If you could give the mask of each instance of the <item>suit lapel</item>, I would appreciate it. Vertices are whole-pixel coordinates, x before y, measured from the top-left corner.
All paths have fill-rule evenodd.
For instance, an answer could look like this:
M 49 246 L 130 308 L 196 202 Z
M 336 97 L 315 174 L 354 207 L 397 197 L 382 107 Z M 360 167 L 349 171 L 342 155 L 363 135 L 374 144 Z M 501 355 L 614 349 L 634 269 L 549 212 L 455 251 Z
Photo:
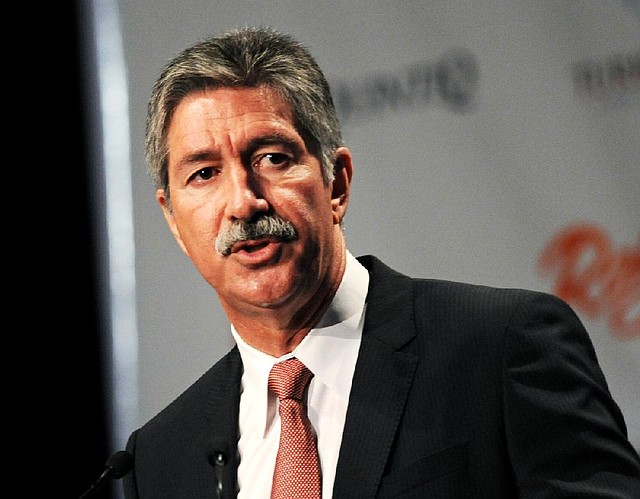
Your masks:
M 412 312 L 413 304 L 410 279 L 391 270 L 373 257 L 360 257 L 360 261 L 369 269 L 371 276 L 362 341 L 354 376 L 334 485 L 334 497 L 374 497 L 382 476 L 418 362 L 416 356 L 398 350 L 416 335 Z

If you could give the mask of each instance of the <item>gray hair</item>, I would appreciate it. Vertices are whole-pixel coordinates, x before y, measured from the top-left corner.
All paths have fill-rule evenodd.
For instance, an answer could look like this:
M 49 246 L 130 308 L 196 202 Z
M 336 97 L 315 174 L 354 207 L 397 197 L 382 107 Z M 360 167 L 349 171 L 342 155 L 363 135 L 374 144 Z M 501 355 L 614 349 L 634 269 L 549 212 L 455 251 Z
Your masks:
M 334 177 L 335 150 L 343 144 L 340 126 L 328 83 L 319 66 L 308 50 L 290 36 L 268 28 L 257 28 L 249 27 L 231 31 L 205 40 L 185 49 L 165 66 L 153 88 L 148 107 L 145 142 L 147 169 L 157 188 L 163 188 L 169 202 L 168 157 L 167 132 L 175 109 L 184 97 L 195 91 L 227 87 L 266 87 L 274 90 L 291 106 L 296 128 L 307 143 L 310 151 L 321 160 L 323 180 L 328 184 Z

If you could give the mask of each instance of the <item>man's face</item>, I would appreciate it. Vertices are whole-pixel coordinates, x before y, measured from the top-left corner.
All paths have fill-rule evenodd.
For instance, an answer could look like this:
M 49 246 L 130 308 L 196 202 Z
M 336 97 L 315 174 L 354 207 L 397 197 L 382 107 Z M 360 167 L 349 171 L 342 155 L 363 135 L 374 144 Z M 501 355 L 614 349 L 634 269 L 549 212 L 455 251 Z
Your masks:
M 329 286 L 336 277 L 335 262 L 343 243 L 339 224 L 347 207 L 352 161 L 348 150 L 342 148 L 338 155 L 347 167 L 328 187 L 323 182 L 320 160 L 307 149 L 307 145 L 294 126 L 290 106 L 267 88 L 222 88 L 196 92 L 186 96 L 176 108 L 168 130 L 168 170 L 172 211 L 168 210 L 164 190 L 157 190 L 157 198 L 173 233 L 183 250 L 192 260 L 203 277 L 216 291 L 227 314 L 256 315 L 266 308 L 292 312 L 308 305 L 315 294 Z M 276 237 L 262 237 L 257 240 L 232 242 L 228 255 L 215 249 L 217 238 L 235 221 L 253 221 L 260 215 L 276 215 L 292 224 L 297 234 L 294 240 L 285 241 Z

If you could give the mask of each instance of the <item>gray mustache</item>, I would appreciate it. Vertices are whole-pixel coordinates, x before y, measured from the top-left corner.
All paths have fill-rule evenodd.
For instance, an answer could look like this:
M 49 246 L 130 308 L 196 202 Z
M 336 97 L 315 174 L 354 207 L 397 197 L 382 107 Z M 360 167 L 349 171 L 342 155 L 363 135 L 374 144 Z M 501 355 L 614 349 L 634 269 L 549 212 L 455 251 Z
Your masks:
M 264 238 L 272 238 L 286 242 L 296 240 L 298 236 L 297 232 L 292 223 L 276 215 L 263 215 L 257 219 L 249 222 L 237 220 L 225 229 L 216 237 L 215 248 L 221 255 L 225 256 L 229 255 L 234 244 L 241 241 Z

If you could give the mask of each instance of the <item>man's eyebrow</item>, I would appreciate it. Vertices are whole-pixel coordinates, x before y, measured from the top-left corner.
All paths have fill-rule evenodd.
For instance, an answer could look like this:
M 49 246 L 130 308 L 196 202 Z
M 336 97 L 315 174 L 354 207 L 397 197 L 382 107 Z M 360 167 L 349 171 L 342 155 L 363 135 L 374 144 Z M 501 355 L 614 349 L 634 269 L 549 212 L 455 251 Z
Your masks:
M 294 149 L 299 149 L 299 144 L 294 138 L 280 133 L 275 132 L 270 134 L 258 136 L 250 140 L 245 150 L 252 152 L 261 147 L 267 145 L 282 145 Z
M 180 158 L 177 162 L 177 167 L 188 165 L 204 161 L 209 161 L 215 159 L 218 155 L 212 151 L 207 149 L 197 150 L 186 155 Z

